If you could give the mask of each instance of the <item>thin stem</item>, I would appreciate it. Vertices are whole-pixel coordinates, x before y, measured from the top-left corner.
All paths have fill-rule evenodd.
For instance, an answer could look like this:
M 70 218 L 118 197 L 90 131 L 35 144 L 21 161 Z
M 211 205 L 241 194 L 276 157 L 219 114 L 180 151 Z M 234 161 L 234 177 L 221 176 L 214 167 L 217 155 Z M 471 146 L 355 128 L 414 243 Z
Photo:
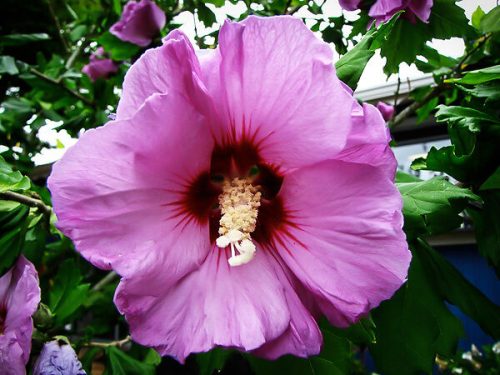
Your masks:
M 55 79 L 46 75 L 34 68 L 30 68 L 30 72 L 36 76 L 54 85 L 56 85 L 60 87 L 68 93 L 78 99 L 82 101 L 86 104 L 93 107 L 94 103 L 87 98 L 83 96 L 77 92 L 72 90 L 63 84 L 60 78 L 59 79 Z
M 415 101 L 395 116 L 388 124 L 388 125 L 391 130 L 404 121 L 408 117 L 431 100 L 436 97 L 440 95 L 446 86 L 440 85 L 436 86 L 426 95 L 419 101 Z
M 49 12 L 54 22 L 57 29 L 57 33 L 62 44 L 65 50 L 65 51 L 69 51 L 70 49 L 68 44 L 62 34 L 62 29 L 59 21 L 56 15 L 51 2 L 50 0 L 47 0 L 48 8 L 49 8 Z
M 118 274 L 116 272 L 112 271 L 110 272 L 98 282 L 97 282 L 91 290 L 95 292 L 98 291 L 102 289 L 108 284 L 113 281 L 118 277 Z
M 452 76 L 460 73 L 463 69 L 462 65 L 470 58 L 472 54 L 476 52 L 478 49 L 482 47 L 491 36 L 492 35 L 491 33 L 486 35 L 479 39 L 477 45 L 463 56 L 460 61 L 459 61 L 455 67 L 452 72 Z
M 42 213 L 50 218 L 52 212 L 52 208 L 41 201 L 41 200 L 26 196 L 15 192 L 8 191 L 6 192 L 0 193 L 0 199 L 18 202 L 27 206 L 39 209 Z
M 98 347 L 102 348 L 113 347 L 120 347 L 126 344 L 131 341 L 131 336 L 127 336 L 127 337 L 121 340 L 117 340 L 108 342 L 104 342 L 92 341 L 85 345 L 86 346 Z
M 197 26 L 197 16 L 196 12 L 193 12 L 193 19 L 195 34 L 195 38 L 196 42 L 201 49 L 203 47 L 201 42 L 201 38 L 199 36 Z
M 426 104 L 434 98 L 439 96 L 448 86 L 441 83 L 433 88 L 422 100 L 416 101 L 411 104 L 398 114 L 390 121 L 388 125 L 391 130 L 404 121 L 408 117 L 414 113 L 417 110 Z M 451 72 L 450 76 L 455 76 L 462 73 L 463 69 L 462 65 L 466 62 L 469 57 L 474 53 L 487 41 L 491 34 L 488 34 L 479 39 L 478 44 L 464 55 Z

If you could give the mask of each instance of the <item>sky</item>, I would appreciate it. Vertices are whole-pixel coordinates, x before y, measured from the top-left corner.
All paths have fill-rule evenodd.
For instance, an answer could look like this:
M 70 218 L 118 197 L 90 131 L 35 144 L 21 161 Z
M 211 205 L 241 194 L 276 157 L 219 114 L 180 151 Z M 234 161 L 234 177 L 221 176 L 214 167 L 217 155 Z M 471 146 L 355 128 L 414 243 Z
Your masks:
M 38 131 L 38 137 L 42 140 L 47 142 L 56 148 L 45 149 L 33 159 L 36 165 L 50 163 L 59 159 L 67 149 L 75 143 L 76 139 L 71 138 L 66 131 L 58 131 L 54 129 L 60 124 L 50 121 Z M 358 90 L 364 90 L 385 85 L 385 84 L 397 82 L 397 74 L 387 78 L 383 72 L 384 60 L 378 52 L 367 65 L 358 85 Z M 206 28 L 199 22 L 195 22 L 199 35 L 205 35 L 217 29 L 224 21 L 226 13 L 236 18 L 247 9 L 243 1 L 235 5 L 229 3 L 219 10 L 210 4 L 206 4 L 216 13 L 217 25 L 211 28 Z M 453 57 L 460 57 L 464 51 L 464 43 L 459 37 L 446 40 L 433 40 L 430 44 L 442 54 Z M 342 12 L 337 0 L 327 0 L 323 7 L 324 15 L 314 15 L 304 9 L 298 10 L 297 15 L 306 18 L 306 22 L 315 22 L 311 19 L 326 19 L 330 17 L 340 16 Z M 486 13 L 496 6 L 496 0 L 464 0 L 457 3 L 464 9 L 468 19 L 479 5 Z M 194 44 L 195 26 L 192 14 L 184 11 L 173 20 L 183 25 L 179 28 L 185 32 Z M 425 75 L 418 71 L 415 66 L 409 66 L 403 63 L 400 69 L 400 78 L 403 86 L 409 80 L 422 77 Z M 345 12 L 346 18 L 357 19 L 357 12 Z

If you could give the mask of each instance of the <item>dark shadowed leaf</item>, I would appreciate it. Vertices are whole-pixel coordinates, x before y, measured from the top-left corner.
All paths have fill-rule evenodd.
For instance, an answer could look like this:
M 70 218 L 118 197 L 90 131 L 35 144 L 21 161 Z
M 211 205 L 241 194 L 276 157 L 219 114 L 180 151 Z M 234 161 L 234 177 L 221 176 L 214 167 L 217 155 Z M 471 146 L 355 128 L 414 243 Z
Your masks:
M 251 356 L 247 356 L 250 363 L 256 374 L 257 375 L 266 374 L 313 375 L 327 374 L 330 375 L 340 375 L 349 373 L 352 362 L 351 359 L 352 355 L 350 342 L 345 338 L 338 336 L 329 329 L 323 327 L 322 331 L 324 340 L 322 352 L 317 356 L 305 359 L 292 356 L 285 356 L 273 361 L 265 360 Z
M 446 358 L 454 353 L 458 339 L 463 335 L 463 329 L 459 320 L 448 310 L 439 291 L 435 289 L 436 276 L 433 271 L 426 268 L 425 254 L 421 253 L 418 249 L 412 248 L 413 257 L 410 267 L 407 283 L 389 300 L 384 302 L 371 313 L 376 326 L 377 343 L 370 346 L 370 351 L 375 361 L 379 373 L 386 375 L 413 375 L 422 373 L 431 374 L 436 354 Z
M 44 33 L 34 33 L 32 34 L 12 34 L 8 35 L 0 36 L 0 46 L 17 46 L 29 43 L 43 41 L 50 39 L 49 35 Z
M 104 49 L 108 53 L 109 53 L 112 59 L 117 61 L 122 60 L 126 60 L 136 55 L 139 51 L 140 47 L 131 43 L 125 42 L 119 39 L 110 33 L 106 32 L 96 40 Z
M 54 279 L 54 283 L 49 295 L 49 306 L 55 317 L 55 322 L 62 325 L 69 316 L 78 310 L 85 300 L 90 285 L 86 283 L 81 283 L 82 279 L 82 276 L 74 260 L 72 259 L 68 259 L 60 264 L 58 272 Z
M 0 200 L 0 277 L 12 266 L 23 249 L 24 245 L 26 229 L 28 225 L 27 220 L 29 212 L 29 208 L 18 203 L 14 202 Z
M 106 348 L 107 364 L 104 375 L 151 375 L 155 374 L 155 366 L 152 364 L 143 362 L 138 360 L 116 347 L 111 346 L 111 347 Z
M 375 50 L 385 43 L 385 40 L 390 33 L 401 13 L 397 13 L 387 22 L 377 27 L 373 26 L 358 44 L 338 60 L 335 65 L 338 77 L 355 91 L 359 80 L 367 63 L 375 53 Z
M 476 238 L 479 251 L 495 268 L 498 274 L 500 274 L 500 223 L 499 219 L 500 207 L 500 189 L 493 190 L 486 190 L 479 193 L 483 200 L 483 206 L 479 209 L 471 209 L 467 211 L 473 219 Z M 488 180 L 490 185 L 495 182 Z

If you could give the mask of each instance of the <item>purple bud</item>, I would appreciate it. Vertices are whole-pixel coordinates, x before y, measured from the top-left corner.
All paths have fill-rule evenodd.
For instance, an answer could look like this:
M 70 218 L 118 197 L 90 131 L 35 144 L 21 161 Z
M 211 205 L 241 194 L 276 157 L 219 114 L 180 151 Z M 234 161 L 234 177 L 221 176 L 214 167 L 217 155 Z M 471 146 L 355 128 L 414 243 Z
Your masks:
M 46 342 L 35 364 L 33 375 L 86 375 L 86 372 L 83 370 L 82 365 L 78 359 L 76 354 L 72 347 L 63 340 Z
M 115 73 L 118 69 L 118 64 L 112 60 L 108 58 L 102 47 L 100 47 L 90 56 L 89 63 L 82 68 L 82 72 L 89 76 L 89 77 L 93 82 L 99 78 L 107 78 L 110 74 Z
M 376 106 L 379 111 L 381 112 L 382 116 L 386 122 L 392 119 L 392 118 L 394 114 L 394 110 L 395 110 L 393 106 L 389 104 L 382 102 L 378 102 Z

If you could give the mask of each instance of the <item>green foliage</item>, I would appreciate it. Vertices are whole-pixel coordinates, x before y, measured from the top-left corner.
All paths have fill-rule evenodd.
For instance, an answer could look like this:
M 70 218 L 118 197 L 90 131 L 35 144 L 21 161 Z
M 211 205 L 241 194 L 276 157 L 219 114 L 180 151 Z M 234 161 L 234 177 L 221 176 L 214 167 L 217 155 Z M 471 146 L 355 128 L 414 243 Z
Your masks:
M 436 354 L 443 358 L 449 358 L 455 351 L 457 343 L 463 332 L 460 322 L 448 309 L 444 301 L 455 305 L 478 322 L 483 329 L 496 338 L 500 333 L 499 326 L 500 309 L 492 303 L 479 291 L 473 286 L 448 262 L 438 253 L 420 239 L 411 244 L 413 257 L 409 272 L 408 281 L 391 300 L 383 302 L 372 314 L 376 327 L 377 342 L 370 349 L 379 370 L 388 375 L 397 374 L 401 375 L 423 373 L 431 373 Z
M 19 171 L 14 171 L 10 165 L 6 163 L 4 159 L 0 155 L 0 192 L 8 191 L 9 190 L 13 191 L 22 190 L 26 190 L 30 188 L 30 181 L 27 177 L 22 175 Z
M 49 294 L 49 306 L 54 315 L 56 324 L 64 324 L 69 317 L 82 305 L 88 292 L 90 284 L 86 283 L 82 283 L 82 275 L 78 272 L 78 268 L 73 259 L 68 259 L 60 264 L 58 272 L 54 279 L 53 286 Z
M 397 185 L 402 195 L 404 204 L 403 210 L 404 218 L 404 228 L 406 233 L 410 236 L 440 234 L 455 229 L 462 223 L 462 219 L 459 215 L 465 208 L 469 200 L 479 200 L 479 197 L 474 194 L 469 190 L 455 186 L 443 178 L 437 177 L 427 181 L 399 182 Z
M 106 348 L 106 354 L 108 366 L 106 368 L 105 375 L 155 375 L 155 366 L 150 363 L 145 363 L 134 358 L 118 348 L 113 346 L 111 346 Z
M 428 25 L 418 20 L 414 24 L 403 18 L 399 20 L 385 42 L 381 47 L 381 56 L 388 58 L 384 70 L 385 74 L 397 73 L 399 69 L 399 65 L 403 62 L 410 64 L 414 62 L 415 58 L 425 52 L 426 48 L 425 43 L 433 38 L 440 39 L 447 39 L 453 37 L 465 37 L 471 35 L 471 29 L 465 16 L 463 9 L 456 4 L 454 0 L 434 0 L 433 6 Z
M 110 54 L 111 58 L 118 61 L 122 60 L 126 60 L 134 56 L 139 52 L 140 48 L 132 43 L 126 42 L 119 39 L 108 31 L 95 40 L 103 47 L 106 52 Z
M 385 43 L 387 38 L 399 17 L 401 13 L 397 13 L 386 23 L 378 27 L 373 26 L 357 45 L 342 57 L 335 65 L 338 77 L 355 91 L 358 82 L 367 63 L 375 53 L 375 50 Z
M 0 235 L 0 276 L 4 274 L 15 262 L 23 248 L 27 226 L 27 219 L 29 212 L 28 208 L 17 203 L 4 201 L 0 201 L 0 226 L 1 230 Z
M 353 368 L 351 344 L 348 340 L 335 334 L 332 330 L 324 326 L 322 330 L 324 341 L 321 353 L 317 356 L 306 359 L 303 359 L 291 356 L 285 356 L 273 361 L 269 361 L 249 356 L 248 359 L 257 375 L 274 374 L 306 375 L 325 374 L 340 375 L 342 374 L 353 373 Z

